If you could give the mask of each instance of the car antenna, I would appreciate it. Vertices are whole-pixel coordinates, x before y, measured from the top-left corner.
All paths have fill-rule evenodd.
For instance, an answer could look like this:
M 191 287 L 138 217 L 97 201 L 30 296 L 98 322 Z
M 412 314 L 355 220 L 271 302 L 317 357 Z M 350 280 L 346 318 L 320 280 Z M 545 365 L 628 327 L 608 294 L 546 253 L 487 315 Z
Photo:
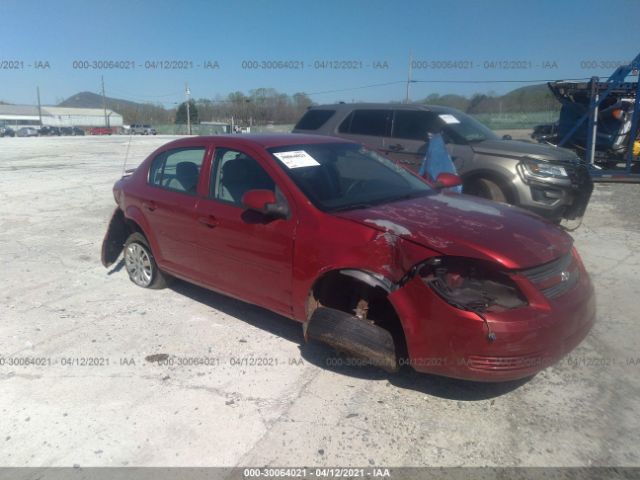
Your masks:
M 130 149 L 131 140 L 133 135 L 132 134 L 130 129 L 129 139 L 127 145 L 127 146 L 122 172 L 122 176 L 124 177 L 126 173 L 126 167 Z

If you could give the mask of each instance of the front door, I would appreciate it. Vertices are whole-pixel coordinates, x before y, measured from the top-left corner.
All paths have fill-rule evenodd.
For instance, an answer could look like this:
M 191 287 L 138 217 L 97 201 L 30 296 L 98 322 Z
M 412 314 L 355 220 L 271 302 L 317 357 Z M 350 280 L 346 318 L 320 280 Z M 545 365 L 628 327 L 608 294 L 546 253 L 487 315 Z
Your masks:
M 446 122 L 437 113 L 423 110 L 395 110 L 392 123 L 391 135 L 383 139 L 382 152 L 398 163 L 416 172 L 421 168 L 428 146 L 427 142 L 429 134 L 442 133 L 447 144 L 447 149 L 458 172 L 462 167 L 465 158 L 470 150 L 469 146 L 461 145 L 456 145 L 450 141 L 446 132 L 442 132 Z
M 197 213 L 200 233 L 197 237 L 201 275 L 212 288 L 285 314 L 291 314 L 293 241 L 295 229 L 295 219 L 275 219 L 244 208 L 241 202 L 244 192 L 255 189 L 273 190 L 284 202 L 284 197 L 270 176 L 252 154 L 236 148 L 217 147 L 215 151 L 211 171 L 209 195 L 198 202 Z

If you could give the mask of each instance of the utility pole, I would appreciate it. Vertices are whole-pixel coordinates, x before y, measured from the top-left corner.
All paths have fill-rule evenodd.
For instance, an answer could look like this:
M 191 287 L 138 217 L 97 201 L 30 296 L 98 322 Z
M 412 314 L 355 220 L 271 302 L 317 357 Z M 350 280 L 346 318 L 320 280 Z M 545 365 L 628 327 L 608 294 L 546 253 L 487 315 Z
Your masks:
M 185 83 L 186 108 L 187 110 L 187 121 L 188 129 L 187 127 L 188 135 L 191 135 L 191 131 L 190 110 L 190 106 L 189 102 L 190 92 L 188 85 L 188 83 Z
M 412 54 L 411 51 L 409 57 L 408 74 L 406 86 L 406 92 L 405 103 L 409 104 L 410 100 L 410 85 L 412 81 L 411 76 L 412 78 Z
M 102 95 L 103 105 L 104 115 L 105 127 L 109 128 L 109 119 L 107 115 L 106 100 L 105 93 L 104 80 L 104 76 L 101 76 L 101 85 Z
M 42 115 L 41 104 L 40 95 L 39 86 L 37 86 L 37 97 L 38 107 L 39 121 L 41 127 L 42 125 Z

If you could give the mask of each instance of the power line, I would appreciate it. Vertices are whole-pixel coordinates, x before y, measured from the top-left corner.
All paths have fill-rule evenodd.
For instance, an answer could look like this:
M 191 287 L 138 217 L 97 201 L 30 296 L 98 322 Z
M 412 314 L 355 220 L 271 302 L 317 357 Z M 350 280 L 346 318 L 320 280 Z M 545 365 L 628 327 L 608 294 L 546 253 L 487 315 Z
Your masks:
M 591 79 L 588 76 L 583 78 L 574 78 L 552 79 L 545 79 L 523 80 L 410 80 L 411 83 L 541 83 L 561 81 L 586 81 Z
M 588 76 L 583 78 L 544 79 L 523 80 L 507 79 L 502 80 L 498 79 L 484 80 L 451 80 L 447 79 L 427 80 L 411 79 L 400 81 L 395 81 L 383 83 L 366 85 L 348 88 L 330 90 L 306 93 L 307 96 L 326 94 L 337 93 L 357 90 L 392 85 L 410 83 L 457 83 L 462 84 L 505 83 L 542 83 L 558 81 L 587 81 L 591 79 Z
M 406 81 L 394 81 L 390 82 L 375 84 L 361 86 L 349 88 L 331 90 L 323 91 L 316 92 L 306 93 L 306 95 L 316 95 L 334 93 L 363 89 L 384 86 L 392 85 L 402 83 L 406 83 Z
M 135 94 L 124 92 L 117 90 L 111 89 L 110 91 L 119 95 L 123 95 L 127 96 L 131 98 L 159 98 L 174 97 L 178 96 L 182 94 L 182 92 L 176 92 L 159 95 L 151 95 Z

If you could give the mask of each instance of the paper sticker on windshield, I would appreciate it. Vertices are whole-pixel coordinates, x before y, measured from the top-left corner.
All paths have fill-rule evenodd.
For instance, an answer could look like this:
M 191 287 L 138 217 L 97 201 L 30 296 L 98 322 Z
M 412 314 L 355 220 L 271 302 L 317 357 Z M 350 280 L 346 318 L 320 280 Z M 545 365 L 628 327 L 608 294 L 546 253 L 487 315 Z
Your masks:
M 317 161 L 304 150 L 297 151 L 279 152 L 274 154 L 282 163 L 290 169 L 305 167 L 316 166 L 320 165 Z
M 445 123 L 450 124 L 457 124 L 461 122 L 453 115 L 449 114 L 448 114 L 440 114 L 439 116 Z

